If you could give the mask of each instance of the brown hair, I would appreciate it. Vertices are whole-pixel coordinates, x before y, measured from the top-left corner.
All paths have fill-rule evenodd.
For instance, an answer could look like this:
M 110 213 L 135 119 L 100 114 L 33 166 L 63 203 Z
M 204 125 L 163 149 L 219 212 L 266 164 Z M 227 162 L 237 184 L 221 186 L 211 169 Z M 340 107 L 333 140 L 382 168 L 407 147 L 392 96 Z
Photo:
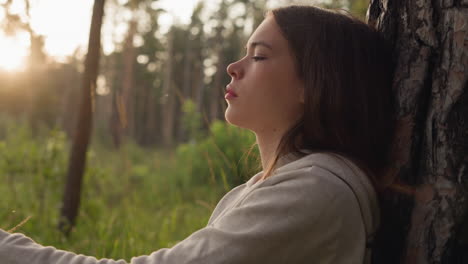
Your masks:
M 352 16 L 335 10 L 327 10 L 311 6 L 289 6 L 268 11 L 267 16 L 272 15 L 288 43 L 290 49 L 295 58 L 298 76 L 303 81 L 305 89 L 304 113 L 301 120 L 286 132 L 279 144 L 274 158 L 266 168 L 263 178 L 271 176 L 280 157 L 289 153 L 304 155 L 299 149 L 306 149 L 315 152 L 329 152 L 339 154 L 351 160 L 368 174 L 375 187 L 379 190 L 379 179 L 386 167 L 394 131 L 394 101 L 392 93 L 393 65 L 390 49 L 379 32 L 372 27 Z

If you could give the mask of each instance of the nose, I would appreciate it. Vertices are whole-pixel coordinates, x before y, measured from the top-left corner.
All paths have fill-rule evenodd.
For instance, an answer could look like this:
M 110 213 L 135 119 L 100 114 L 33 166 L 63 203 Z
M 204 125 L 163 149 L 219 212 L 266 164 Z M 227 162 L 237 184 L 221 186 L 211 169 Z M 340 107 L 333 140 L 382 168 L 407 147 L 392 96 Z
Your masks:
M 241 78 L 242 74 L 242 70 L 240 66 L 239 60 L 228 65 L 226 71 L 227 69 L 227 73 L 234 79 L 238 79 Z

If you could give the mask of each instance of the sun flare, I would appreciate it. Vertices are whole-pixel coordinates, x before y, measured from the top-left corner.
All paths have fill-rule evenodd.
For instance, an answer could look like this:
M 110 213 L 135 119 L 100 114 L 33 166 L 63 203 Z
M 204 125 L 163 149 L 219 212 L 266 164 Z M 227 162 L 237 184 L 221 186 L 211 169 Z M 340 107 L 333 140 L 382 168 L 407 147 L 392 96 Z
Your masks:
M 21 34 L 13 36 L 6 36 L 0 33 L 0 69 L 8 71 L 19 71 L 25 68 L 25 61 L 28 54 L 28 43 L 29 41 L 27 35 Z
M 67 0 L 46 0 L 42 1 L 31 1 L 30 24 L 35 34 L 44 36 L 44 45 L 42 49 L 47 56 L 52 58 L 57 61 L 64 61 L 78 49 L 86 49 L 89 36 L 89 26 L 91 19 L 93 0 L 83 0 L 79 1 Z M 0 71 L 23 71 L 26 67 L 29 54 L 29 37 L 26 31 L 18 30 L 14 36 L 6 36 L 0 27 Z M 162 14 L 160 23 L 162 28 L 168 28 L 174 18 L 185 23 L 189 22 L 192 9 L 199 0 L 181 0 L 177 1 L 167 0 L 159 0 L 156 6 L 164 9 L 168 11 L 167 15 Z M 103 26 L 102 40 L 103 48 L 106 54 L 110 54 L 115 46 L 112 30 L 116 31 L 116 41 L 119 35 L 125 36 L 125 32 L 119 32 L 111 26 Z M 24 15 L 24 8 L 23 1 L 13 1 L 10 10 L 14 14 Z M 2 6 L 0 5 L 0 25 L 5 18 L 5 14 Z M 208 3 L 215 3 L 221 0 L 204 0 Z M 119 0 L 119 3 L 127 3 L 129 0 Z M 6 0 L 0 0 L 0 4 L 5 4 Z M 52 11 L 53 10 L 60 10 L 60 12 Z M 181 10 L 181 6 L 186 7 Z

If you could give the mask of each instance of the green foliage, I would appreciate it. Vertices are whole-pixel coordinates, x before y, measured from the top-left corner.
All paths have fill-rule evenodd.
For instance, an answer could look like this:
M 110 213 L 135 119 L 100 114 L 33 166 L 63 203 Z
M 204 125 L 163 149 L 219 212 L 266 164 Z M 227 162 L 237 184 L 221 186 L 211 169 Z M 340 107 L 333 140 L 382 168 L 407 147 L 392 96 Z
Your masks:
M 24 124 L 4 122 L 0 119 L 0 189 L 2 196 L 0 202 L 0 228 L 7 230 L 11 229 L 27 218 L 32 217 L 16 230 L 29 236 L 39 243 L 99 258 L 129 259 L 133 256 L 148 254 L 160 248 L 172 246 L 197 230 L 205 226 L 215 206 L 221 197 L 236 184 L 252 176 L 255 153 L 245 160 L 246 152 L 255 139 L 251 132 L 237 128 L 222 122 L 215 122 L 210 128 L 210 135 L 180 146 L 175 153 L 143 149 L 135 144 L 124 145 L 119 151 L 112 151 L 96 144 L 88 153 L 87 167 L 84 179 L 80 210 L 77 225 L 72 231 L 70 238 L 65 238 L 57 229 L 58 219 L 66 173 L 69 149 L 69 145 L 63 132 L 56 130 L 34 136 L 28 126 Z M 188 104 L 185 109 L 193 114 L 193 107 Z
M 210 128 L 210 136 L 207 138 L 197 143 L 192 142 L 180 145 L 177 149 L 176 154 L 178 162 L 183 165 L 180 170 L 181 175 L 182 185 L 187 186 L 202 184 L 220 184 L 227 190 L 244 182 L 255 173 L 259 169 L 254 165 L 258 163 L 258 153 L 257 151 L 247 155 L 250 148 L 255 141 L 255 136 L 250 131 L 236 127 L 220 121 L 215 121 Z M 183 175 L 189 175 L 189 177 L 184 177 Z
M 369 3 L 369 0 L 329 0 L 327 1 L 322 1 L 319 5 L 325 8 L 334 9 L 343 9 L 348 11 L 354 16 L 364 21 L 365 21 L 366 14 Z
M 17 223 L 30 214 L 23 211 L 26 208 L 35 212 L 35 216 L 38 221 L 45 223 L 50 216 L 48 212 L 58 206 L 58 201 L 50 201 L 50 195 L 54 195 L 55 192 L 62 187 L 62 182 L 65 171 L 66 157 L 63 153 L 66 152 L 65 140 L 65 136 L 63 132 L 56 130 L 52 130 L 41 140 L 33 136 L 29 127 L 23 122 L 15 126 L 0 126 L 3 129 L 0 137 L 0 179 L 3 184 L 0 187 L 0 193 L 2 193 L 2 202 L 0 205 L 0 219 L 12 223 Z
M 349 11 L 354 15 L 364 21 L 365 21 L 367 9 L 368 9 L 369 1 L 367 0 L 353 0 L 349 2 Z
M 202 117 L 200 113 L 196 110 L 196 106 L 195 102 L 189 99 L 186 99 L 183 104 L 182 109 L 183 114 L 182 121 L 183 126 L 184 126 L 188 133 L 189 138 L 193 140 L 198 141 L 205 135 L 202 131 Z

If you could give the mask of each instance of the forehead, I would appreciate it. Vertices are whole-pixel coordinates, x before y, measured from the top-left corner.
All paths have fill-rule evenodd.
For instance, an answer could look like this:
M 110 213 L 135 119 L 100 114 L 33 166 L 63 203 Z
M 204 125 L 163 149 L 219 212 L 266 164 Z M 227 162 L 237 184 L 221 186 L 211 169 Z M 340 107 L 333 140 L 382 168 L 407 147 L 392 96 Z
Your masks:
M 251 43 L 258 42 L 264 42 L 272 46 L 272 50 L 280 50 L 287 49 L 287 40 L 283 36 L 275 20 L 272 16 L 268 16 L 257 28 L 251 36 L 246 46 L 251 46 Z

